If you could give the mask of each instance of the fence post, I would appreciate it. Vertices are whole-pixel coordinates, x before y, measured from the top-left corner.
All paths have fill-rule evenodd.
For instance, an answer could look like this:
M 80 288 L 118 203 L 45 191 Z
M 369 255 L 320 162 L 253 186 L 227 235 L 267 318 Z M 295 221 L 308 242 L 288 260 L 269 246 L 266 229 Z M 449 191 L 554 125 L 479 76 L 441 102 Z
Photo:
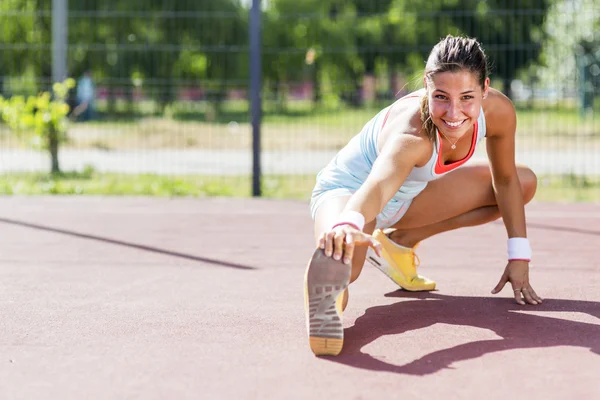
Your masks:
M 260 144 L 261 134 L 260 132 L 262 107 L 261 102 L 261 36 L 261 0 L 252 0 L 252 6 L 250 12 L 249 34 L 250 44 L 250 91 L 249 96 L 250 102 L 252 133 L 253 143 L 252 194 L 255 197 L 261 197 L 261 148 Z
M 68 40 L 67 36 L 68 32 L 68 0 L 52 0 L 52 18 L 51 22 L 52 38 L 52 83 L 61 82 L 67 77 L 67 52 Z

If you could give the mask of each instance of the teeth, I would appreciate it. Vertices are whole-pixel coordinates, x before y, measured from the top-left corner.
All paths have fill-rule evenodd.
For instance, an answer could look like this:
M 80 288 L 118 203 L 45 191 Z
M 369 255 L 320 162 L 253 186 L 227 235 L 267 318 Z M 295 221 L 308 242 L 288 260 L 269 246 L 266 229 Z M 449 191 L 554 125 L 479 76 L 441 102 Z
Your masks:
M 445 121 L 447 125 L 454 127 L 457 127 L 461 125 L 464 121 L 460 121 L 458 122 L 452 123 L 448 121 Z

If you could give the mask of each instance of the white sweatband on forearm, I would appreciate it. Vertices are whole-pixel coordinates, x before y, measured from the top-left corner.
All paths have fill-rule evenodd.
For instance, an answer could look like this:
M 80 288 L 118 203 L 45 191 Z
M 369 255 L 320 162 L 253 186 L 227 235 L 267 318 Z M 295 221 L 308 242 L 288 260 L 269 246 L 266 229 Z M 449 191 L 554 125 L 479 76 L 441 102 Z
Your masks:
M 350 225 L 361 231 L 363 230 L 365 223 L 365 219 L 363 215 L 359 212 L 355 211 L 344 211 L 339 217 L 336 223 L 334 223 L 330 229 L 333 229 L 338 226 L 343 225 Z
M 508 261 L 520 260 L 527 261 L 531 261 L 532 252 L 528 238 L 515 237 L 508 239 Z

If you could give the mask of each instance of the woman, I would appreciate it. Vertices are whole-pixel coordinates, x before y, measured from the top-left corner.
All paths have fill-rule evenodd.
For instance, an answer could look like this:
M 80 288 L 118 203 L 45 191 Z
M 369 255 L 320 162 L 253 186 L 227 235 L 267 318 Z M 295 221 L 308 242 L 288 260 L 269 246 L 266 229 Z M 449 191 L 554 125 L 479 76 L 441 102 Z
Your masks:
M 309 262 L 305 277 L 306 318 L 311 349 L 316 355 L 338 355 L 343 344 L 342 312 L 348 300 L 347 286 L 357 279 L 366 260 L 379 268 L 400 286 L 408 290 L 433 290 L 436 283 L 417 274 L 414 249 L 419 242 L 433 235 L 458 228 L 483 224 L 502 217 L 508 234 L 508 262 L 501 279 L 491 293 L 499 293 L 507 282 L 511 283 L 516 303 L 538 304 L 542 302 L 529 283 L 529 261 L 532 253 L 527 239 L 524 206 L 535 194 L 537 178 L 529 168 L 514 165 L 516 117 L 512 102 L 500 92 L 490 88 L 486 58 L 480 45 L 475 39 L 447 36 L 431 50 L 424 73 L 424 89 L 409 94 L 378 113 L 318 175 L 311 202 L 318 248 Z M 472 155 L 477 144 L 484 136 L 486 141 L 489 164 L 462 166 Z

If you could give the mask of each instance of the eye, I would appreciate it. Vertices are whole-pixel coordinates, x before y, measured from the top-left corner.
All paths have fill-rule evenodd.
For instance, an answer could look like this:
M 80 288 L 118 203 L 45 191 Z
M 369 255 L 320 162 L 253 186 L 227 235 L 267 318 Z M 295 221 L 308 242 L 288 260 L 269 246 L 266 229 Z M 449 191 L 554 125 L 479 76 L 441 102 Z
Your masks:
M 469 95 L 465 95 L 464 97 L 463 95 L 463 100 L 470 100 L 474 98 L 474 96 Z
M 444 100 L 448 99 L 447 98 L 446 96 L 439 94 L 438 94 L 434 96 L 435 99 Z

